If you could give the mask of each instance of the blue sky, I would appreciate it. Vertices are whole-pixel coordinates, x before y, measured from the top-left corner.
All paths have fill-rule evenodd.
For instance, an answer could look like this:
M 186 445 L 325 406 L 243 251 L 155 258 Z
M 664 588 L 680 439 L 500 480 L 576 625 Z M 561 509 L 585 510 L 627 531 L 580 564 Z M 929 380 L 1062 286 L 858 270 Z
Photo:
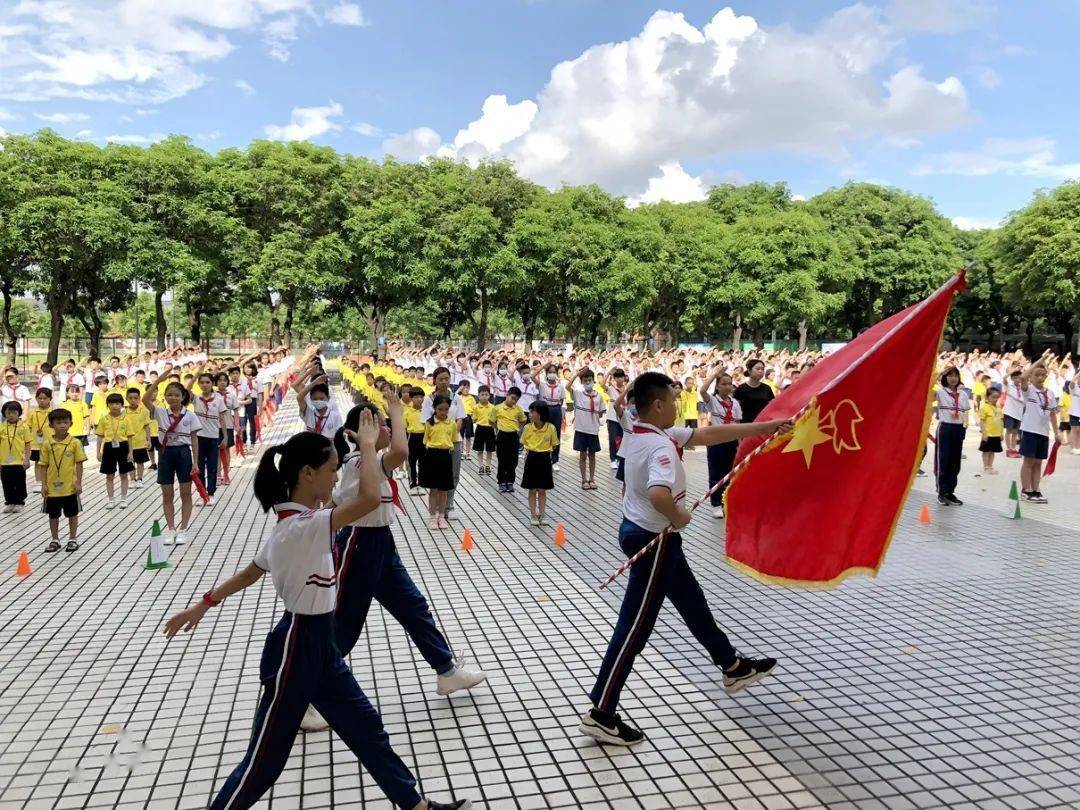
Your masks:
M 25 133 L 47 125 L 70 137 L 146 144 L 169 133 L 184 133 L 209 150 L 246 143 L 257 137 L 304 138 L 377 159 L 388 151 L 408 160 L 438 153 L 473 160 L 487 156 L 512 158 L 523 174 L 546 184 L 596 182 L 635 201 L 698 199 L 712 182 L 785 179 L 797 195 L 808 196 L 851 179 L 887 183 L 928 196 L 960 225 L 991 224 L 1027 202 L 1034 190 L 1080 176 L 1075 56 L 1080 6 L 1070 0 L 882 0 L 864 3 L 741 1 L 726 10 L 720 2 L 640 2 L 636 0 L 366 0 L 0 0 L 0 130 Z

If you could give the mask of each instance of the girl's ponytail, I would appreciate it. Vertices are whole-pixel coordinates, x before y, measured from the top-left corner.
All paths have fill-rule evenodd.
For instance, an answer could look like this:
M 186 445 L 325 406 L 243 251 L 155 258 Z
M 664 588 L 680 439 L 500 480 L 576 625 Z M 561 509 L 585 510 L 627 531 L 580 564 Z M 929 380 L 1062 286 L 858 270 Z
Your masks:
M 320 434 L 308 430 L 293 436 L 283 444 L 270 447 L 264 454 L 256 471 L 253 486 L 255 496 L 265 512 L 277 505 L 289 501 L 301 470 L 305 467 L 317 469 L 326 463 L 333 449 L 330 440 Z M 277 456 L 281 460 L 275 463 Z
M 333 440 L 334 447 L 338 457 L 338 467 L 343 466 L 345 457 L 355 449 L 352 442 L 347 437 L 345 431 L 350 430 L 354 432 L 359 431 L 360 416 L 363 411 L 368 410 L 372 413 L 377 423 L 382 419 L 375 405 L 355 405 L 347 414 L 342 426 L 336 433 Z

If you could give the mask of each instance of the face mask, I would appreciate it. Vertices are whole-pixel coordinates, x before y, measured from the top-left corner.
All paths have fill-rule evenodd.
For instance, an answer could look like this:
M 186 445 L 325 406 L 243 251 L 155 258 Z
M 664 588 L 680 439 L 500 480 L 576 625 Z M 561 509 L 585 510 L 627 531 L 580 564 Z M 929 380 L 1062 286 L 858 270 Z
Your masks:
M 587 382 L 583 384 L 583 389 L 587 392 L 592 392 L 594 388 L 594 382 Z
M 637 411 L 636 406 L 630 405 L 627 410 L 630 416 L 635 419 L 637 418 Z
M 504 378 L 508 376 L 508 371 L 505 369 L 499 369 L 497 374 L 501 377 L 505 377 Z
M 328 408 L 329 404 L 326 400 L 317 400 L 312 403 L 315 410 L 320 411 L 324 411 Z
M 546 376 L 547 381 L 553 383 L 557 381 L 558 377 L 556 373 L 548 373 Z

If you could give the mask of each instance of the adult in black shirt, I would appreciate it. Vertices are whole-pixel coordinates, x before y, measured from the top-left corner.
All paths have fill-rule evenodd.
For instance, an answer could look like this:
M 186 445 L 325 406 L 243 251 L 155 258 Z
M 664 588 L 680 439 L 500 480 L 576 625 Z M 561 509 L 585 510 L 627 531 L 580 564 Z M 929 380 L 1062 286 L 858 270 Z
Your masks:
M 765 363 L 759 359 L 752 359 L 747 362 L 746 371 L 749 379 L 735 388 L 732 395 L 740 404 L 742 412 L 742 423 L 749 423 L 754 422 L 759 413 L 774 399 L 773 391 L 769 386 L 762 382 L 765 372 Z

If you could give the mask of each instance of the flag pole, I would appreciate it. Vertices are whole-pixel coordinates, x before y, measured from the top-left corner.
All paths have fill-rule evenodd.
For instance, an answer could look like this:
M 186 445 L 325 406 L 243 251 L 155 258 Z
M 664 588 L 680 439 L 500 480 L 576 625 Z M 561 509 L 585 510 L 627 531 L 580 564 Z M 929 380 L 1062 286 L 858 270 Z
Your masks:
M 732 477 L 769 446 L 769 441 L 764 441 L 736 465 L 722 478 L 689 507 L 688 511 L 692 513 L 716 492 L 719 488 L 727 483 Z M 645 546 L 629 558 L 622 566 L 599 585 L 599 590 L 603 590 L 654 547 L 671 532 L 673 527 L 669 524 Z M 802 408 L 790 417 L 790 421 L 794 423 L 809 410 L 817 399 L 812 397 Z

